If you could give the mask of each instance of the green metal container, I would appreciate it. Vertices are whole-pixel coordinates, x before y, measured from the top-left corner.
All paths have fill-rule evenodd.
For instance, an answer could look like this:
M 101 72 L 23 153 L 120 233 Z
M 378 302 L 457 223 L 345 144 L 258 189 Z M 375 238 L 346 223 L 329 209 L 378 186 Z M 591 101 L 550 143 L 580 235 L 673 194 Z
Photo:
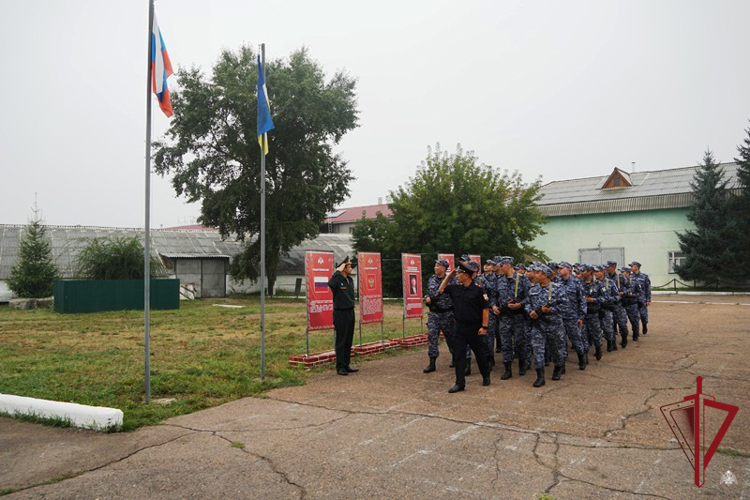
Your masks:
M 82 313 L 119 310 L 144 310 L 144 280 L 56 280 L 54 286 L 54 308 L 57 313 Z M 151 279 L 150 297 L 151 309 L 158 310 L 179 309 L 179 295 L 180 279 Z

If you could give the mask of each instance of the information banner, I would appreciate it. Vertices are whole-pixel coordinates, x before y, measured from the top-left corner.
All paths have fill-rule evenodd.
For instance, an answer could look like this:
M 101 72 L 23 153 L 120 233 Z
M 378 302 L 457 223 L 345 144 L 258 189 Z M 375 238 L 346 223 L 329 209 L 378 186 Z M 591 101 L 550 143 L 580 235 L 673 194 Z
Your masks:
M 334 253 L 329 251 L 306 251 L 305 261 L 307 300 L 307 323 L 309 331 L 333 329 L 333 295 L 328 283 L 334 272 Z
M 423 317 L 422 298 L 422 281 L 421 258 L 420 254 L 410 254 L 402 253 L 402 276 L 404 303 L 404 318 L 416 318 Z
M 361 322 L 365 324 L 379 322 L 383 322 L 383 303 L 381 273 L 381 257 L 380 253 L 372 252 L 358 252 L 359 287 L 360 313 Z
M 469 255 L 469 257 L 472 261 L 477 262 L 480 266 L 480 273 L 482 272 L 483 266 L 480 255 Z
M 438 259 L 444 259 L 448 261 L 449 263 L 449 268 L 445 272 L 450 273 L 455 267 L 455 258 L 454 254 L 438 254 Z

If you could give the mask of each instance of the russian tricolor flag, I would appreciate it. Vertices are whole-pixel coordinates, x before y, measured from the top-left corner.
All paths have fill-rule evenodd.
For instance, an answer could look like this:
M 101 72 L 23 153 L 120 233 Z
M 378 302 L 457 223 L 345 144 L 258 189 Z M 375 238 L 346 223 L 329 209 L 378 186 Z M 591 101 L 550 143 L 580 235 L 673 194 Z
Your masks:
M 160 107 L 167 117 L 171 117 L 173 113 L 172 107 L 167 84 L 167 78 L 174 73 L 171 64 L 157 21 L 155 13 L 154 12 L 151 36 L 151 58 L 152 88 L 158 99 Z
M 324 276 L 314 276 L 314 281 L 315 289 L 318 290 L 324 290 L 328 288 L 328 279 Z

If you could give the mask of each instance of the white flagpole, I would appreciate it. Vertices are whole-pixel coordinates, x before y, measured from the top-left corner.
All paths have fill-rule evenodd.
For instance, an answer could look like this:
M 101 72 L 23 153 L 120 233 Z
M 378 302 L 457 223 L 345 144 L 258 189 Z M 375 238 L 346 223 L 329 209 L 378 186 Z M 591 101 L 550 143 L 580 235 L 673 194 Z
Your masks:
M 260 273 L 261 303 L 261 314 L 260 318 L 261 326 L 261 380 L 265 380 L 265 221 L 265 203 L 266 181 L 265 158 L 266 142 L 267 138 L 265 133 L 261 135 L 261 183 L 260 189 L 261 199 L 261 204 L 260 223 L 261 227 L 260 242 L 260 262 L 261 266 Z M 265 72 L 265 44 L 261 44 L 261 62 Z
M 147 98 L 146 123 L 145 194 L 145 217 L 144 240 L 144 340 L 145 348 L 144 352 L 145 366 L 145 403 L 150 404 L 150 161 L 151 139 L 151 82 L 152 78 L 151 61 L 151 47 L 154 11 L 154 5 L 153 0 L 149 0 L 149 15 L 148 34 L 147 77 L 146 94 Z

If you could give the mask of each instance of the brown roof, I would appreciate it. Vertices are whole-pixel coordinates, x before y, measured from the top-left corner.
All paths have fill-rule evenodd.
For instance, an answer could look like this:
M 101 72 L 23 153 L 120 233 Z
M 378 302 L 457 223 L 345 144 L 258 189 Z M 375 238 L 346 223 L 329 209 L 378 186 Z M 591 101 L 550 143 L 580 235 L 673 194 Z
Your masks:
M 353 207 L 348 207 L 340 208 L 331 213 L 328 213 L 324 223 L 347 223 L 354 222 L 362 218 L 363 211 L 367 219 L 372 219 L 376 218 L 376 214 L 380 212 L 386 217 L 390 217 L 392 213 L 387 204 L 381 204 L 377 205 L 373 205 Z

